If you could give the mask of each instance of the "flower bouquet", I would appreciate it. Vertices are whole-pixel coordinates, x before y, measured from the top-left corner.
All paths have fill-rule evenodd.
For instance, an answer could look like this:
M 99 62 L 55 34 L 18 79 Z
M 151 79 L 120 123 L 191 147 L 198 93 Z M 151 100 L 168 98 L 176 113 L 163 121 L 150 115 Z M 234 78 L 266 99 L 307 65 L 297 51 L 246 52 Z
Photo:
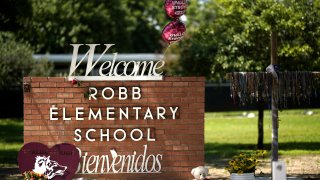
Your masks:
M 231 179 L 242 179 L 240 178 L 236 178 L 242 176 L 246 176 L 246 179 L 254 179 L 254 173 L 256 169 L 256 167 L 259 163 L 258 158 L 263 157 L 266 153 L 266 151 L 261 150 L 257 150 L 259 151 L 244 153 L 239 153 L 241 154 L 235 156 L 228 162 L 228 166 L 225 168 L 230 172 L 231 176 Z
M 47 176 L 43 174 L 39 174 L 32 171 L 27 171 L 23 173 L 24 179 L 25 180 L 48 180 Z

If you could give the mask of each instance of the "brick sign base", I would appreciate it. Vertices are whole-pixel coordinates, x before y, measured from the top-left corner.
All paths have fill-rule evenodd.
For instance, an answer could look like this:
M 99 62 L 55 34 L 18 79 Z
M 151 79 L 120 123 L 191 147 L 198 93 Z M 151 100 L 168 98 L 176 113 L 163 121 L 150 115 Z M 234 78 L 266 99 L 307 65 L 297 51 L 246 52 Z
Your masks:
M 202 77 L 165 77 L 163 81 L 129 81 L 123 82 L 119 81 L 99 82 L 83 82 L 79 85 L 74 85 L 69 81 L 64 78 L 54 77 L 27 77 L 23 79 L 25 84 L 30 84 L 30 91 L 25 89 L 24 96 L 24 143 L 35 142 L 40 142 L 51 147 L 56 144 L 63 143 L 71 143 L 81 149 L 83 155 L 87 152 L 87 157 L 86 162 L 89 169 L 93 170 L 95 165 L 92 159 L 88 160 L 91 155 L 99 156 L 108 155 L 111 157 L 110 150 L 113 149 L 120 155 L 130 155 L 135 151 L 137 155 L 143 154 L 147 145 L 147 154 L 162 154 L 161 165 L 161 172 L 157 173 L 120 173 L 116 174 L 111 172 L 103 174 L 96 173 L 90 174 L 76 174 L 79 177 L 102 179 L 193 179 L 190 172 L 192 168 L 204 165 L 204 91 L 205 79 Z M 116 108 L 123 108 L 141 107 L 138 119 L 130 113 L 129 120 L 119 120 L 119 113 Z M 102 116 L 102 120 L 88 120 L 89 108 L 96 109 L 100 108 L 103 111 Z M 115 90 L 114 98 L 107 100 L 102 98 L 101 93 L 105 87 L 111 87 Z M 139 129 L 144 133 L 141 141 L 133 141 L 129 136 L 131 130 Z M 120 142 L 115 140 L 112 133 L 118 129 L 125 130 L 127 138 Z M 118 87 L 126 87 L 128 90 L 128 98 L 125 100 L 119 100 L 118 95 Z M 157 119 L 155 111 L 156 107 L 163 107 L 168 109 L 164 119 Z M 95 87 L 98 91 L 97 100 L 89 100 L 87 94 L 89 87 Z M 113 107 L 116 109 L 114 114 L 115 120 L 106 120 L 105 113 L 107 107 Z M 132 87 L 139 87 L 141 90 L 141 98 L 137 100 L 131 98 Z M 100 141 L 100 128 L 105 132 L 108 128 L 110 132 L 110 141 Z M 148 106 L 151 109 L 154 120 L 147 119 L 147 120 L 142 119 Z M 76 107 L 83 107 L 83 120 L 76 120 Z M 85 132 L 89 129 L 96 129 L 96 132 L 92 132 L 90 137 L 97 140 L 92 142 L 85 139 Z M 59 120 L 50 120 L 50 108 L 57 107 L 58 115 L 54 116 Z M 171 113 L 168 111 L 169 107 L 179 107 L 174 120 Z M 82 140 L 78 142 L 74 140 L 77 136 L 75 134 L 75 129 L 80 129 Z M 71 118 L 71 120 L 63 120 L 63 115 L 67 118 Z M 84 162 L 82 157 L 81 161 L 81 168 Z M 148 142 L 148 138 L 156 140 Z

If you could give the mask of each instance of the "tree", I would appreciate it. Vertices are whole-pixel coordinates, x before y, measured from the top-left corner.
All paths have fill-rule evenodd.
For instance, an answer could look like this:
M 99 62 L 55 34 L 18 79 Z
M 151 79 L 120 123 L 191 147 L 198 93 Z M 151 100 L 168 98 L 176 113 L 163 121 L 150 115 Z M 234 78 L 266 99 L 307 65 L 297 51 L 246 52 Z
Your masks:
M 26 21 L 32 17 L 32 9 L 30 1 L 26 0 L 2 0 L 0 3 L 0 31 L 9 31 L 15 33 L 25 27 Z
M 292 0 L 275 1 L 265 0 L 235 0 L 231 1 L 227 0 L 209 0 L 204 3 L 200 3 L 195 0 L 191 2 L 191 14 L 199 14 L 199 11 L 203 11 L 203 15 L 198 15 L 192 16 L 189 26 L 195 24 L 199 27 L 191 30 L 187 39 L 180 44 L 182 73 L 188 75 L 204 75 L 209 79 L 218 80 L 223 78 L 227 72 L 238 71 L 265 71 L 265 69 L 270 63 L 270 35 L 272 30 L 277 32 L 278 40 L 278 59 L 281 71 L 292 70 L 290 71 L 303 70 L 318 70 L 320 67 L 320 6 L 320 1 L 304 0 L 300 1 Z M 259 128 L 258 149 L 263 145 L 263 102 L 258 102 L 259 107 L 258 130 Z M 194 22 L 204 22 L 197 24 Z
M 162 47 L 160 42 L 161 38 L 161 28 L 165 25 L 166 17 L 163 8 L 163 1 L 156 1 L 142 0 L 138 1 L 124 0 L 120 1 L 116 0 L 101 1 L 73 0 L 60 1 L 56 0 L 42 1 L 25 1 L 22 5 L 11 0 L 5 0 L 1 4 L 0 15 L 0 20 L 5 18 L 7 23 L 1 24 L 8 30 L 15 33 L 17 37 L 31 44 L 36 53 L 68 53 L 72 51 L 68 44 L 75 43 L 95 43 L 99 44 L 112 43 L 117 45 L 112 49 L 122 52 L 152 52 L 161 51 Z M 15 14 L 7 13 L 5 7 L 10 7 Z M 26 17 L 25 11 L 30 12 Z M 1 14 L 4 14 L 2 19 Z
M 317 1 L 302 0 L 304 1 L 284 0 L 281 2 L 265 0 L 248 1 L 250 0 L 236 0 L 232 1 L 224 0 L 209 0 L 202 5 L 198 4 L 193 4 L 193 6 L 197 6 L 196 10 L 208 7 L 210 7 L 212 16 L 206 15 L 201 16 L 197 21 L 202 23 L 196 29 L 189 33 L 189 37 L 180 43 L 181 53 L 181 65 L 184 69 L 184 74 L 189 74 L 204 75 L 211 79 L 223 78 L 226 72 L 237 71 L 264 71 L 265 67 L 269 64 L 270 54 L 270 33 L 272 28 L 278 29 L 279 44 L 278 57 L 280 64 L 281 70 L 314 70 L 319 69 L 320 65 L 320 31 L 318 27 L 320 26 L 320 18 L 319 13 L 320 3 Z M 195 23 L 189 22 L 189 26 Z M 191 3 L 196 3 L 196 1 L 191 1 Z M 193 15 L 193 12 L 187 12 Z

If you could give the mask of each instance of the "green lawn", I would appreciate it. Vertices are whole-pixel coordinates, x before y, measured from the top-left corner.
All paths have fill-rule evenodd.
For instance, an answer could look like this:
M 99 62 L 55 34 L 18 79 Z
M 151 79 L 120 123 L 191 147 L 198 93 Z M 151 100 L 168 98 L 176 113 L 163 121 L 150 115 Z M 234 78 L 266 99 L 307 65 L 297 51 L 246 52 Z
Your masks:
M 15 165 L 17 161 L 17 154 L 22 145 L 23 141 L 23 121 L 20 119 L 0 119 L 0 167 L 6 166 L 5 167 L 15 166 Z
M 225 158 L 229 158 L 242 151 L 248 151 L 256 149 L 257 140 L 257 111 L 252 111 L 256 116 L 255 118 L 249 118 L 242 116 L 242 112 L 232 112 L 206 113 L 205 118 L 205 137 L 206 161 L 209 163 Z M 320 154 L 320 109 L 311 109 L 314 113 L 312 116 L 304 114 L 304 110 L 286 110 L 279 113 L 280 120 L 279 127 L 279 155 L 285 155 L 316 154 Z M 266 150 L 270 150 L 271 136 L 272 127 L 270 111 L 264 111 L 264 142 Z
M 215 161 L 216 162 L 222 159 L 229 158 L 242 151 L 248 151 L 256 149 L 257 135 L 257 117 L 253 118 L 247 118 L 242 116 L 242 112 L 238 112 L 230 112 L 206 113 L 205 118 L 205 136 L 206 162 L 210 163 Z M 320 109 L 313 109 L 314 115 L 310 116 L 304 114 L 304 110 L 286 110 L 280 113 L 279 145 L 280 155 L 290 155 L 311 154 L 313 153 L 320 154 Z M 0 167 L 6 166 L 15 166 L 17 154 L 23 142 L 23 121 L 20 119 L 0 119 Z M 264 131 L 265 145 L 265 149 L 270 150 L 271 134 L 271 122 L 270 111 L 265 111 Z M 252 110 L 252 112 L 257 116 L 257 112 Z

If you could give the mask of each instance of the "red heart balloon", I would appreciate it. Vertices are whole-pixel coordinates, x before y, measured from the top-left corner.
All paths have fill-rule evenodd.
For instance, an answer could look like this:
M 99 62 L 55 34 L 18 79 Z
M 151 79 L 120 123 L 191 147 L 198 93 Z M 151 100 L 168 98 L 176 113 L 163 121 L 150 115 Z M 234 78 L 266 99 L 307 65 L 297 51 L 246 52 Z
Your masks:
M 168 16 L 172 17 L 172 18 L 176 19 L 185 14 L 187 6 L 186 0 L 166 0 L 164 6 L 166 12 Z
M 170 44 L 173 42 L 174 42 L 178 41 L 182 39 L 185 33 L 186 29 L 185 24 L 178 20 L 176 20 L 169 23 L 169 24 L 165 26 L 162 32 L 162 37 L 164 40 Z
M 49 149 L 46 145 L 40 143 L 32 142 L 24 145 L 19 152 L 18 157 L 18 163 L 20 172 L 23 173 L 27 171 L 33 171 L 33 172 L 46 175 L 48 179 L 61 180 L 70 180 L 74 175 L 78 167 L 80 160 L 79 152 L 74 145 L 68 144 L 66 143 L 58 144 Z

